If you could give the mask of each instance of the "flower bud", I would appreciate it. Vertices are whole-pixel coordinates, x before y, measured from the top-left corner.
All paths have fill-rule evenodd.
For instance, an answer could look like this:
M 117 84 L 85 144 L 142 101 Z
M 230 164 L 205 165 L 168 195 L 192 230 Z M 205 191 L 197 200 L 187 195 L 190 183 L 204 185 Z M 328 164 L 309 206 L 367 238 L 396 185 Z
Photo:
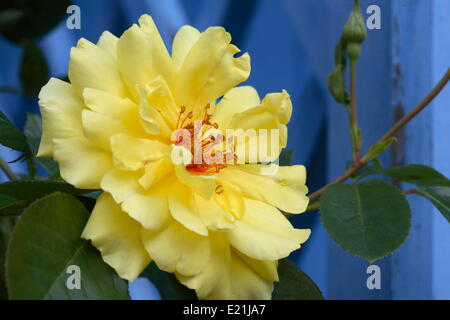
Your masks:
M 328 87 L 335 100 L 339 103 L 345 103 L 346 97 L 344 85 L 343 74 L 342 65 L 338 64 L 340 65 L 336 65 L 334 69 L 330 73 L 328 76 L 327 83 L 328 83 Z
M 355 0 L 353 8 L 347 21 L 344 27 L 342 36 L 344 41 L 348 43 L 354 43 L 361 44 L 365 40 L 366 34 L 365 24 L 364 19 L 361 13 L 359 5 L 359 0 Z
M 347 54 L 351 60 L 355 60 L 359 57 L 361 49 L 360 44 L 365 40 L 366 34 L 365 23 L 359 7 L 359 0 L 355 0 L 354 5 L 351 12 L 349 17 L 344 27 L 342 37 L 342 41 L 346 43 L 346 48 Z
M 361 50 L 361 45 L 356 43 L 348 43 L 346 49 L 347 54 L 350 59 L 351 60 L 355 60 L 360 56 Z

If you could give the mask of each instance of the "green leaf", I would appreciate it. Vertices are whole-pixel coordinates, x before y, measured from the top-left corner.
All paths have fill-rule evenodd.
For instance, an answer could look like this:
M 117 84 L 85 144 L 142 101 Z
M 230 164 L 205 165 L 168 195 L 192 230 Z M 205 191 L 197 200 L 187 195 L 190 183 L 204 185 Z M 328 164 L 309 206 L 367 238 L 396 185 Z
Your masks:
M 62 182 L 42 181 L 35 180 L 31 181 L 16 181 L 1 183 L 0 186 L 0 195 L 3 197 L 9 197 L 9 200 L 15 199 L 15 203 L 4 207 L 0 207 L 0 216 L 5 215 L 15 215 L 20 214 L 23 209 L 29 204 L 37 199 L 49 194 L 59 191 L 75 195 L 79 195 L 91 192 L 93 190 L 86 190 L 78 189 L 69 184 Z
M 20 76 L 23 92 L 27 95 L 31 97 L 36 97 L 39 93 L 40 89 L 44 86 L 48 79 L 48 72 L 49 74 L 47 63 L 45 58 L 39 47 L 36 46 L 34 42 L 30 41 L 24 41 L 22 47 L 23 45 L 23 54 L 20 69 Z
M 411 223 L 411 218 L 409 205 L 403 194 L 394 186 L 390 183 L 378 180 L 370 180 L 358 185 L 336 184 L 328 188 L 321 197 L 321 206 L 320 213 L 323 225 L 332 239 L 339 245 L 352 254 L 372 262 L 383 257 L 397 249 L 407 237 Z
M 367 165 L 352 175 L 352 177 L 356 182 L 363 178 L 364 177 L 374 175 L 380 175 L 383 169 L 378 168 L 380 167 L 376 167 L 373 165 Z M 353 161 L 351 161 L 350 164 L 353 164 Z
M 58 24 L 59 22 L 66 14 L 67 7 L 70 5 L 70 1 L 66 0 L 60 0 L 56 1 L 52 0 L 26 1 L 22 0 L 9 0 L 0 2 L 0 12 L 8 12 L 8 18 L 4 24 L 3 23 L 0 29 L 0 33 L 9 40 L 18 43 L 25 39 L 35 39 L 40 37 L 45 34 Z
M 41 118 L 37 115 L 31 113 L 27 113 L 26 116 L 26 120 L 24 128 L 24 132 L 33 155 L 35 156 L 37 154 L 39 147 L 41 137 L 42 133 L 42 123 Z
M 424 186 L 417 189 L 418 193 L 426 198 L 432 202 L 434 206 L 438 209 L 445 218 L 450 222 L 450 186 Z
M 0 209 L 3 209 L 11 206 L 18 203 L 19 201 L 19 200 L 13 197 L 5 195 L 0 194 Z
M 31 151 L 25 136 L 13 123 L 8 120 L 4 113 L 0 111 L 0 144 L 23 153 L 19 159 L 23 157 L 27 157 L 31 156 Z
M 324 300 L 323 296 L 316 284 L 303 272 L 291 262 L 286 259 L 281 259 L 278 266 L 279 282 L 274 282 L 274 290 L 272 296 L 272 300 Z
M 384 170 L 383 174 L 391 177 L 400 181 L 414 184 L 419 185 L 443 185 L 450 186 L 450 181 L 443 175 L 436 170 L 430 167 L 424 165 L 416 164 L 411 164 L 407 165 Z
M 24 133 L 27 139 L 29 145 L 31 149 L 33 156 L 37 156 L 36 155 L 38 151 L 41 137 L 42 133 L 42 123 L 41 118 L 37 115 L 31 113 L 27 113 L 26 122 L 24 128 Z M 55 175 L 59 174 L 59 170 L 58 165 L 53 159 L 47 158 L 36 158 L 35 161 L 51 175 Z
M 435 185 L 450 186 L 450 180 L 436 170 L 428 166 L 423 165 L 419 164 L 408 164 L 410 165 L 401 166 L 388 169 L 374 168 L 363 172 L 362 170 L 357 173 L 360 178 L 368 176 L 379 175 L 385 175 L 402 182 L 410 183 L 422 186 Z
M 140 277 L 145 277 L 148 279 L 157 287 L 161 297 L 164 300 L 196 300 L 197 298 L 195 291 L 188 288 L 181 284 L 172 273 L 168 273 L 161 270 L 157 267 L 155 263 L 151 263 L 143 272 Z
M 291 165 L 293 156 L 293 150 L 288 150 L 284 149 L 280 154 L 279 159 L 279 165 L 282 166 L 287 166 Z
M 15 220 L 11 217 L 4 218 L 4 216 L 0 221 L 0 300 L 7 300 L 8 297 L 7 292 L 6 284 L 5 269 L 6 257 L 7 247 L 15 222 Z
M 60 300 L 73 299 L 129 299 L 127 282 L 117 276 L 113 269 L 106 264 L 97 250 L 91 246 L 89 242 L 80 238 L 81 234 L 90 215 L 81 203 L 71 195 L 55 193 L 37 201 L 25 210 L 15 227 L 8 250 L 6 270 L 9 298 L 14 299 L 56 299 Z M 70 265 L 77 265 L 80 269 L 81 289 L 68 289 L 66 285 L 68 278 L 72 275 L 66 271 Z
M 375 143 L 371 146 L 366 154 L 363 158 L 362 161 L 367 162 L 371 161 L 376 158 L 380 155 L 395 141 L 396 141 L 396 138 L 392 137 L 380 142 Z
M 1 31 L 7 28 L 9 24 L 12 24 L 23 16 L 22 12 L 16 9 L 12 9 L 10 10 L 5 10 L 0 12 L 0 31 Z

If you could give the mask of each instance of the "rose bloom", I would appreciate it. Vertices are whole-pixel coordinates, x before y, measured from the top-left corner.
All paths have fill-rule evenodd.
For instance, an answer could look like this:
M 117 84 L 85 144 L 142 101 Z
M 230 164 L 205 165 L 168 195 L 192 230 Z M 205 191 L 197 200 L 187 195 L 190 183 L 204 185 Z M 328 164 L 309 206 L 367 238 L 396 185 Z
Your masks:
M 38 156 L 52 157 L 59 163 L 61 178 L 78 188 L 102 190 L 82 235 L 100 250 L 104 261 L 117 271 L 119 276 L 133 282 L 152 260 L 162 270 L 173 273 L 181 283 L 195 291 L 200 299 L 271 299 L 273 282 L 278 280 L 277 261 L 287 256 L 309 238 L 310 229 L 295 229 L 280 210 L 289 213 L 302 213 L 308 205 L 305 168 L 299 165 L 278 167 L 269 174 L 261 174 L 268 165 L 246 163 L 246 158 L 237 163 L 218 161 L 227 156 L 239 160 L 234 148 L 225 149 L 221 158 L 209 163 L 194 164 L 192 150 L 173 137 L 174 131 L 182 129 L 192 132 L 194 120 L 206 127 L 223 133 L 226 129 L 275 129 L 280 132 L 278 142 L 272 146 L 278 156 L 287 141 L 287 127 L 292 111 L 291 97 L 285 92 L 269 94 L 261 101 L 255 89 L 249 86 L 235 86 L 249 78 L 250 59 L 247 53 L 234 57 L 240 50 L 231 43 L 231 36 L 222 27 L 211 27 L 202 33 L 190 26 L 181 27 L 174 39 L 170 56 L 151 17 L 143 14 L 138 25 L 133 25 L 118 38 L 106 31 L 95 45 L 83 38 L 71 49 L 68 75 L 70 83 L 53 78 L 41 89 L 39 100 L 43 121 L 43 131 Z M 202 149 L 208 147 L 210 155 L 217 155 L 219 150 L 211 137 L 201 136 L 200 143 Z M 172 158 L 174 151 L 189 156 L 191 163 L 175 163 Z M 240 143 L 244 150 L 260 142 L 253 136 Z

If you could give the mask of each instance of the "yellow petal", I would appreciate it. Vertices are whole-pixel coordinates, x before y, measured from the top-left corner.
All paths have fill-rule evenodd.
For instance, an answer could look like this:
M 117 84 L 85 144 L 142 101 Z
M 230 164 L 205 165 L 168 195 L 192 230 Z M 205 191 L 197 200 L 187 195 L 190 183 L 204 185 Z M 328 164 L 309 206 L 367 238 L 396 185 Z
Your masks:
M 238 130 L 235 136 L 240 137 L 236 142 L 236 147 L 238 159 L 245 159 L 245 162 L 265 162 L 275 161 L 278 157 L 280 152 L 287 144 L 287 129 L 286 125 L 290 119 L 292 111 L 292 105 L 289 94 L 284 90 L 280 93 L 271 93 L 265 96 L 261 104 L 247 109 L 240 113 L 235 113 L 228 125 L 231 128 Z M 248 130 L 253 131 L 253 135 L 248 132 Z
M 148 190 L 141 187 L 138 181 L 140 175 L 139 171 L 127 171 L 114 168 L 105 175 L 101 183 L 102 190 L 109 192 L 117 203 L 121 203 L 122 210 L 127 213 L 134 219 L 140 223 L 145 228 L 151 230 L 158 230 L 164 226 L 168 221 L 169 215 L 169 211 L 167 199 L 168 188 L 172 183 L 173 178 L 169 177 L 161 181 Z
M 176 69 L 178 71 L 182 65 L 187 55 L 194 44 L 196 43 L 200 36 L 200 32 L 195 28 L 189 25 L 185 25 L 180 28 L 176 34 L 173 41 L 172 48 L 172 59 Z
M 152 44 L 152 52 L 156 58 L 154 60 L 157 66 L 160 71 L 159 74 L 163 76 L 166 82 L 171 86 L 175 75 L 175 71 L 172 60 L 168 52 L 163 40 L 160 35 L 158 30 L 151 16 L 147 14 L 145 14 L 140 17 L 138 21 L 143 31 L 147 36 L 150 40 Z
M 122 209 L 138 222 L 146 229 L 155 231 L 159 230 L 167 224 L 170 216 L 167 198 L 167 194 L 169 187 L 172 183 L 173 179 L 164 179 L 148 190 L 133 193 L 122 202 Z
M 101 187 L 104 191 L 109 192 L 117 203 L 121 203 L 135 193 L 144 191 L 144 189 L 139 185 L 138 180 L 140 176 L 140 171 L 134 171 L 122 170 L 118 168 L 111 168 L 104 176 L 101 182 Z
M 281 148 L 285 148 L 287 145 L 288 130 L 286 125 L 282 124 L 280 124 L 278 128 L 280 131 L 279 130 L 280 146 Z M 280 151 L 281 153 L 281 150 Z
M 139 179 L 139 183 L 144 189 L 148 189 L 165 177 L 174 170 L 172 162 L 167 158 L 162 158 L 162 159 L 151 161 L 145 164 L 144 168 L 145 172 Z
M 172 133 L 172 129 L 171 125 L 175 119 L 176 120 L 177 116 L 171 115 L 174 119 L 169 120 L 167 115 L 173 113 L 167 110 L 175 110 L 175 106 L 169 106 L 161 104 L 157 105 L 161 102 L 161 95 L 165 93 L 161 91 L 161 87 L 153 87 L 148 85 L 144 86 L 138 87 L 140 98 L 139 110 L 141 123 L 147 133 L 151 135 L 158 135 L 168 140 L 170 139 Z M 166 118 L 162 115 L 166 113 Z M 168 97 L 166 95 L 163 99 Z M 168 102 L 167 100 L 163 102 Z
M 223 232 L 212 232 L 209 237 L 211 248 L 210 258 L 208 264 L 199 274 L 192 276 L 184 275 L 176 273 L 178 280 L 188 287 L 195 290 L 199 299 L 270 299 L 273 288 L 272 279 L 267 279 L 254 269 L 262 271 L 264 275 L 273 278 L 273 271 L 276 275 L 276 262 L 257 261 L 253 259 L 251 267 L 247 262 L 250 258 L 242 259 L 243 255 L 237 253 L 231 249 L 225 237 Z
M 135 170 L 142 168 L 149 162 L 160 159 L 168 154 L 169 147 L 165 144 L 156 140 L 142 139 L 133 137 L 125 134 L 117 134 L 111 138 L 111 148 L 115 162 L 117 166 L 124 169 Z
M 201 219 L 197 214 L 194 208 L 194 194 L 191 188 L 187 187 L 179 182 L 175 182 L 171 188 L 169 192 L 168 198 L 169 202 L 169 206 L 172 217 L 185 227 L 190 230 L 204 236 L 208 236 L 208 230 L 205 225 Z
M 59 163 L 61 177 L 68 182 L 78 188 L 89 189 L 99 189 L 101 180 L 104 174 L 112 168 L 111 154 L 97 147 L 83 137 L 74 137 L 76 138 L 53 139 L 54 149 L 54 159 Z
M 224 180 L 236 185 L 241 189 L 243 194 L 247 197 L 263 201 L 289 213 L 297 213 L 304 212 L 310 199 L 306 196 L 308 190 L 305 184 L 306 175 L 306 171 L 304 167 L 299 165 L 291 166 L 246 165 L 237 167 L 229 167 L 221 170 L 218 176 L 219 180 Z
M 278 265 L 278 260 L 270 261 L 272 260 L 259 260 L 253 259 L 243 254 L 237 250 L 232 251 L 238 256 L 251 268 L 262 278 L 268 281 L 279 281 L 277 269 Z
M 215 198 L 217 202 L 222 208 L 228 212 L 232 213 L 238 220 L 244 215 L 245 210 L 245 206 L 244 199 L 242 195 L 240 188 L 233 184 L 226 181 L 217 181 L 218 186 L 216 190 Z
M 278 120 L 272 112 L 266 108 L 260 106 L 256 106 L 248 109 L 243 112 L 234 115 L 229 126 L 230 128 L 243 130 L 252 129 L 256 130 L 261 129 L 278 129 Z
M 134 281 L 148 264 L 151 260 L 142 243 L 140 235 L 140 227 L 138 223 L 129 217 L 126 213 L 122 212 L 119 206 L 108 193 L 103 193 L 98 199 L 82 235 L 83 239 L 92 240 L 93 245 L 100 250 L 104 261 L 117 271 L 120 277 L 130 281 Z
M 233 117 L 230 126 L 234 128 L 240 128 L 244 129 L 253 128 L 255 129 L 260 128 L 277 128 L 273 124 L 275 119 L 277 122 L 275 123 L 286 124 L 289 122 L 292 112 L 292 103 L 289 94 L 284 90 L 280 93 L 270 93 L 265 96 L 260 105 L 254 105 L 253 108 L 247 108 L 240 113 L 236 113 Z M 272 117 L 268 116 L 272 114 Z
M 260 100 L 259 96 L 257 92 L 253 87 L 249 86 L 243 86 L 239 87 L 236 87 L 227 92 L 214 109 L 213 115 L 211 119 L 211 123 L 216 122 L 219 126 L 219 128 L 223 129 L 228 128 L 230 122 L 232 118 L 235 114 L 240 113 L 252 107 L 258 106 L 260 104 Z
M 122 97 L 127 96 L 127 91 L 124 85 L 117 66 L 116 60 L 104 50 L 83 38 L 78 41 L 77 47 L 73 47 L 70 54 L 69 69 L 68 73 L 71 84 L 81 93 L 84 88 L 91 88 L 105 91 L 117 96 Z
M 169 187 L 172 183 L 174 177 L 168 176 L 160 181 L 152 188 L 145 190 L 138 182 L 140 175 L 140 171 L 130 171 L 114 168 L 107 172 L 103 178 L 101 185 L 103 190 L 109 192 L 117 203 L 121 203 L 122 209 L 145 228 L 151 230 L 158 230 L 166 224 L 170 215 L 169 212 L 169 206 L 167 200 L 167 194 Z
M 108 31 L 104 31 L 100 37 L 97 43 L 97 45 L 108 53 L 113 57 L 116 58 L 116 52 L 117 44 L 119 39 Z
M 289 95 L 285 89 L 280 93 L 270 93 L 265 96 L 261 104 L 277 115 L 277 117 L 282 124 L 287 124 L 290 120 L 292 113 L 292 103 Z
M 282 148 L 285 147 L 284 142 L 288 139 L 282 135 L 286 132 L 280 129 L 281 124 L 273 113 L 265 108 L 258 106 L 234 115 L 228 127 L 235 129 L 235 147 L 238 163 L 246 163 L 267 162 L 274 161 L 278 158 Z
M 210 250 L 208 237 L 201 236 L 185 228 L 172 219 L 165 228 L 157 232 L 153 232 L 145 229 L 142 230 L 142 239 L 146 249 L 152 257 L 160 269 L 169 272 L 176 272 L 185 275 L 194 275 L 203 271 L 209 260 Z
M 216 176 L 200 175 L 196 175 L 189 172 L 186 168 L 185 161 L 179 164 L 175 163 L 174 165 L 177 178 L 183 183 L 187 186 L 191 188 L 197 193 L 206 199 L 210 198 L 216 187 Z M 181 159 L 186 159 L 191 157 L 191 153 L 185 148 L 180 146 L 172 146 L 172 155 L 178 152 L 183 155 Z M 173 161 L 173 155 L 172 158 Z
M 234 252 L 232 252 L 231 263 L 231 276 L 232 278 L 231 295 L 230 299 L 243 300 L 270 300 L 272 295 L 273 287 L 273 281 L 264 279 L 247 264 L 241 258 L 241 257 Z
M 235 217 L 229 212 L 228 212 L 221 207 L 216 200 L 216 197 L 212 197 L 208 199 L 205 199 L 197 194 L 194 194 L 194 209 L 196 210 L 197 214 L 202 220 L 205 225 L 211 230 L 218 231 L 222 231 L 229 230 L 235 228 L 235 223 L 234 225 Z
M 119 121 L 124 125 L 131 134 L 138 137 L 143 137 L 147 136 L 143 128 L 140 124 L 139 107 L 128 98 L 120 98 L 103 91 L 88 88 L 83 90 L 83 96 L 85 104 L 90 110 Z
M 236 46 L 230 44 L 231 38 L 230 34 L 220 27 L 211 27 L 201 34 L 187 55 L 178 73 L 175 85 L 175 97 L 178 105 L 184 105 L 190 110 L 194 110 L 194 118 L 198 118 L 199 112 L 203 112 L 204 106 L 223 95 L 239 83 L 244 81 L 248 78 L 250 71 L 250 59 L 248 53 L 236 58 L 233 56 L 240 51 Z
M 82 135 L 81 118 L 81 111 L 83 108 L 83 103 L 76 91 L 70 84 L 55 78 L 51 78 L 47 84 L 41 90 L 39 96 L 39 101 L 42 117 L 42 129 L 43 131 L 37 156 L 42 157 L 49 157 L 53 156 L 53 144 L 52 139 L 57 138 L 68 138 L 77 137 Z
M 179 115 L 179 109 L 176 105 L 172 92 L 165 80 L 160 76 L 155 79 L 155 80 L 148 84 L 147 84 L 146 88 L 148 93 L 147 97 L 147 101 L 149 106 L 155 108 L 161 115 L 170 128 L 175 128 L 176 126 L 177 119 Z M 142 117 L 142 110 L 141 115 Z
M 229 245 L 222 232 L 211 232 L 209 237 L 210 241 L 210 256 L 208 264 L 198 275 L 192 276 L 187 276 L 182 274 L 176 273 L 177 279 L 183 284 L 190 288 L 195 290 L 199 299 L 231 299 L 231 283 L 232 279 L 231 270 L 231 254 Z
M 277 260 L 286 257 L 293 251 L 299 248 L 301 243 L 304 243 L 310 235 L 310 229 L 294 229 L 285 216 L 280 211 L 273 207 L 257 200 L 246 199 L 245 203 L 246 207 L 245 215 L 239 220 L 235 222 L 236 228 L 227 232 L 228 237 L 230 244 L 244 254 L 252 258 L 260 260 Z
M 121 123 L 120 121 L 111 118 L 102 114 L 94 112 L 87 110 L 82 110 L 82 121 L 84 133 L 85 137 L 92 142 L 102 148 L 106 150 L 111 150 L 110 141 L 111 137 L 117 134 L 122 133 L 127 133 L 128 131 Z
M 170 85 L 173 81 L 175 70 L 173 64 L 165 46 L 151 17 L 147 15 L 142 15 L 139 20 L 140 26 L 134 25 L 124 32 L 120 38 L 117 45 L 117 57 L 120 70 L 124 78 L 131 93 L 136 101 L 139 96 L 135 86 L 146 84 L 161 75 Z
M 216 182 L 215 184 L 216 177 L 212 176 L 196 175 L 191 173 L 187 171 L 184 165 L 175 165 L 175 172 L 178 179 L 187 186 L 192 188 L 198 194 L 206 199 L 210 198 L 216 187 Z

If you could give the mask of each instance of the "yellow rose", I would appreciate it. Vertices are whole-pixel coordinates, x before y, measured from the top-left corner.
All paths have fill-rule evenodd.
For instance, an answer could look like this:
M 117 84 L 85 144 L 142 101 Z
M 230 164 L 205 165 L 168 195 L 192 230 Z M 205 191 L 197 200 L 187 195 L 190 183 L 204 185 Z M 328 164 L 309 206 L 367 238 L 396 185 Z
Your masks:
M 61 177 L 78 188 L 103 189 L 82 235 L 100 250 L 104 261 L 114 268 L 122 278 L 133 281 L 152 260 L 164 271 L 173 272 L 181 283 L 195 290 L 200 299 L 270 299 L 274 281 L 278 281 L 277 260 L 287 256 L 309 237 L 310 229 L 296 230 L 279 210 L 291 213 L 303 212 L 308 204 L 305 167 L 301 166 L 277 167 L 270 175 L 260 173 L 270 165 L 214 162 L 197 164 L 193 162 L 194 154 L 173 137 L 174 130 L 183 129 L 191 133 L 196 119 L 207 128 L 223 133 L 227 129 L 279 129 L 279 140 L 273 147 L 277 156 L 288 140 L 286 125 L 290 119 L 292 107 L 289 95 L 285 92 L 268 94 L 261 102 L 255 89 L 248 86 L 234 87 L 248 78 L 250 71 L 250 59 L 247 53 L 235 58 L 240 49 L 230 43 L 230 34 L 220 27 L 211 27 L 202 33 L 190 26 L 183 26 L 175 36 L 170 56 L 151 17 L 144 14 L 139 20 L 140 26 L 132 25 L 119 39 L 107 31 L 103 33 L 96 45 L 82 38 L 71 51 L 69 67 L 69 83 L 53 78 L 41 89 L 39 100 L 43 121 L 43 132 L 38 156 L 54 157 L 59 164 Z M 189 154 L 191 163 L 173 163 L 173 151 Z M 250 138 L 240 143 L 246 150 L 259 141 Z M 213 138 L 201 137 L 201 148 L 214 144 Z M 234 148 L 222 154 L 237 159 Z M 216 156 L 217 148 L 209 153 Z

